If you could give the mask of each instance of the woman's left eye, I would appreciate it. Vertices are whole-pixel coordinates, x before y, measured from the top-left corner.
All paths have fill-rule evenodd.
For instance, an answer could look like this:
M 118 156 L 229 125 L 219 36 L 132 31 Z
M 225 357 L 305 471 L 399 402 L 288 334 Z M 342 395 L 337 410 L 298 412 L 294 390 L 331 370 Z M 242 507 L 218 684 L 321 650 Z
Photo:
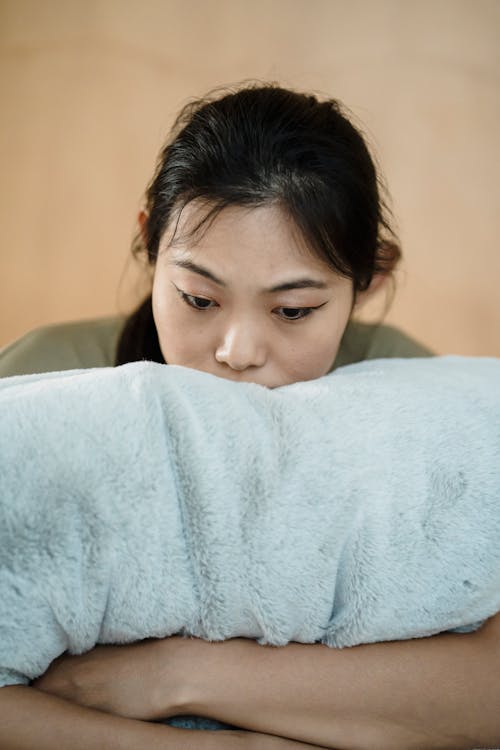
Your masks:
M 278 315 L 286 320 L 292 321 L 301 319 L 311 314 L 311 312 L 317 308 L 312 307 L 294 308 L 289 308 L 284 307 L 280 308 L 277 308 Z

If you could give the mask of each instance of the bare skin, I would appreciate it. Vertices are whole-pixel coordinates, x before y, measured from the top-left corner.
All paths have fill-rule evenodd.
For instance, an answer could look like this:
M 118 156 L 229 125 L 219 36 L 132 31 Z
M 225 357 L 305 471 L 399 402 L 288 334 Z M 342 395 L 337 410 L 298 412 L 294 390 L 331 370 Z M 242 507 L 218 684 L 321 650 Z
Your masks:
M 127 717 L 153 720 L 180 712 L 209 716 L 254 731 L 281 735 L 321 746 L 361 750 L 422 750 L 500 746 L 500 614 L 478 631 L 470 634 L 445 634 L 426 639 L 366 645 L 340 651 L 317 645 L 292 644 L 283 648 L 264 647 L 242 638 L 215 644 L 193 639 L 172 638 L 124 647 L 100 647 L 81 657 L 66 657 L 56 662 L 36 684 L 37 688 L 85 705 Z
M 204 731 L 186 730 L 125 718 L 85 707 L 45 693 L 32 687 L 14 686 L 0 689 L 0 750 L 77 750 L 136 750 L 141 747 L 155 750 L 311 750 L 311 745 L 265 734 L 241 731 Z
M 166 362 L 208 372 L 214 375 L 239 382 L 254 382 L 271 388 L 320 377 L 328 372 L 334 361 L 354 305 L 360 307 L 384 281 L 381 275 L 375 276 L 369 289 L 354 296 L 352 281 L 336 272 L 307 248 L 283 211 L 273 205 L 250 209 L 234 206 L 224 209 L 200 237 L 191 238 L 189 231 L 205 212 L 194 202 L 183 209 L 178 222 L 174 239 L 170 228 L 165 232 L 156 264 L 152 294 L 153 312 L 161 349 Z

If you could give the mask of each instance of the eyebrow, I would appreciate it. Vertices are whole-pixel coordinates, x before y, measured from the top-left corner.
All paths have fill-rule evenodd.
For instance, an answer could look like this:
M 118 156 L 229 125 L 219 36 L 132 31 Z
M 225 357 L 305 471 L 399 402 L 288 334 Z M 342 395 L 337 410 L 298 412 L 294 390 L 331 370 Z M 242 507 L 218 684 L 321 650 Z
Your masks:
M 272 293 L 297 289 L 304 289 L 308 288 L 321 289 L 327 289 L 328 285 L 324 282 L 319 280 L 304 277 L 297 279 L 282 283 L 265 290 L 267 292 Z M 190 271 L 207 278 L 221 287 L 225 287 L 228 285 L 216 276 L 208 269 L 187 259 L 177 259 L 169 261 L 172 264 Z

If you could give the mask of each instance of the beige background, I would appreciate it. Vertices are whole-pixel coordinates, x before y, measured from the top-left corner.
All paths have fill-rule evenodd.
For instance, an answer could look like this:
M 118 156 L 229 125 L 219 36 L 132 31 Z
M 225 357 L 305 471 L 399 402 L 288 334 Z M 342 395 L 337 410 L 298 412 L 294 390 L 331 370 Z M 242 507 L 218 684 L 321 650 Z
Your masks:
M 36 325 L 127 310 L 134 299 L 135 277 L 126 261 L 142 193 L 151 175 L 156 156 L 177 111 L 186 100 L 218 85 L 256 78 L 326 93 L 344 101 L 364 125 L 389 184 L 405 253 L 404 269 L 398 280 L 398 294 L 387 318 L 442 352 L 500 355 L 500 253 L 498 248 L 500 189 L 500 4 L 499 0 L 84 0 L 4 0 L 0 2 L 0 85 L 2 114 L 0 124 L 0 216 L 2 231 L 0 258 L 0 346 Z

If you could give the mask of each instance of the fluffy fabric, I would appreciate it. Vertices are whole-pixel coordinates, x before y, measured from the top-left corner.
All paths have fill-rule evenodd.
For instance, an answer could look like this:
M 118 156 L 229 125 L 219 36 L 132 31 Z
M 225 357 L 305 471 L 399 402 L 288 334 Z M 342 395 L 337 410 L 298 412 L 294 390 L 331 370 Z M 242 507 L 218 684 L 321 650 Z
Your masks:
M 82 653 L 98 643 L 122 643 L 181 632 L 213 640 L 244 636 L 272 644 L 320 641 L 331 646 L 424 636 L 448 629 L 473 628 L 500 608 L 500 360 L 450 357 L 418 360 L 378 360 L 343 368 L 323 378 L 272 390 L 253 384 L 238 384 L 185 368 L 143 362 L 114 368 L 5 379 L 0 382 L 0 685 L 25 683 L 43 673 L 61 652 Z

